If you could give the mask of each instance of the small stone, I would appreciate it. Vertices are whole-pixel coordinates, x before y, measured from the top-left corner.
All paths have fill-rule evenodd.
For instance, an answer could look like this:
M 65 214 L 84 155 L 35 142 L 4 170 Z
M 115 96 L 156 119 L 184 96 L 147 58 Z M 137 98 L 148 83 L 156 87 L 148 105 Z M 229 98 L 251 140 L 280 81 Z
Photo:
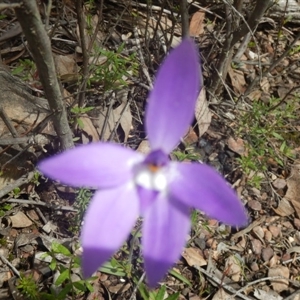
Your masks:
M 252 209 L 256 211 L 260 211 L 262 208 L 261 203 L 259 201 L 255 200 L 252 200 L 248 201 L 248 206 Z
M 274 290 L 279 293 L 288 289 L 289 283 L 289 281 L 288 281 L 290 273 L 289 272 L 289 268 L 288 268 L 284 266 L 277 266 L 274 268 L 270 268 L 268 272 L 268 276 L 271 277 L 281 276 L 286 278 L 288 279 L 281 279 L 271 280 L 271 284 Z
M 264 233 L 265 235 L 264 231 L 261 226 L 257 226 L 253 228 L 253 232 L 261 239 L 265 238 L 264 237 Z
M 286 187 L 287 184 L 285 179 L 278 178 L 272 183 L 274 187 L 278 189 L 282 189 Z
M 267 262 L 271 259 L 274 254 L 274 252 L 272 248 L 268 246 L 269 247 L 267 247 L 263 249 L 262 250 L 262 259 L 265 261 L 263 262 Z
M 251 266 L 251 270 L 255 272 L 259 271 L 259 267 L 257 263 L 258 262 L 252 262 Z
M 293 225 L 290 223 L 292 222 L 286 221 L 281 223 L 281 224 L 283 224 L 281 225 L 289 229 L 293 229 Z
M 253 239 L 251 242 L 252 249 L 254 253 L 254 254 L 259 255 L 261 254 L 262 249 L 262 245 L 261 241 L 257 239 Z
M 273 237 L 276 238 L 281 234 L 281 228 L 278 228 L 280 227 L 274 225 L 270 225 L 268 228 L 270 232 L 271 232 Z
M 272 233 L 268 230 L 266 228 L 265 233 L 265 239 L 268 243 L 269 242 L 272 240 Z
M 296 218 L 295 218 L 293 222 L 295 227 L 296 227 L 297 230 L 300 230 L 300 219 Z

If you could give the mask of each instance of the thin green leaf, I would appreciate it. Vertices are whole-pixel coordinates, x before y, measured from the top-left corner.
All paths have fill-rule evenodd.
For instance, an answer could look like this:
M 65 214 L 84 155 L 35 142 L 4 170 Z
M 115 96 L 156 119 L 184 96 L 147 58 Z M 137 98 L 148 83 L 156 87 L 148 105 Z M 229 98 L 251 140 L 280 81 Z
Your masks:
M 167 297 L 165 300 L 177 300 L 179 297 L 180 293 L 178 292 L 175 293 Z
M 164 298 L 166 290 L 166 286 L 164 285 L 162 286 L 161 286 L 156 295 L 155 300 L 164 300 Z
M 73 286 L 77 289 L 83 292 L 85 292 L 87 290 L 85 282 L 82 280 L 74 282 L 73 281 Z
M 184 283 L 190 286 L 192 286 L 191 282 L 185 277 L 179 273 L 174 270 L 170 270 L 169 273 L 169 274 L 178 279 Z
M 63 245 L 56 242 L 53 242 L 51 246 L 51 248 L 53 252 L 62 254 L 69 257 L 70 256 L 72 255 L 70 251 L 64 246 Z
M 126 276 L 126 274 L 123 270 L 123 269 L 117 267 L 111 266 L 113 265 L 109 262 L 107 262 L 99 269 L 102 273 L 103 272 L 107 274 L 118 276 L 123 277 L 121 276 Z
M 144 300 L 149 300 L 149 291 L 147 289 L 146 285 L 143 283 L 141 283 L 138 288 L 140 294 Z
M 56 286 L 59 286 L 68 279 L 70 278 L 70 273 L 69 269 L 65 269 L 58 277 L 55 283 Z

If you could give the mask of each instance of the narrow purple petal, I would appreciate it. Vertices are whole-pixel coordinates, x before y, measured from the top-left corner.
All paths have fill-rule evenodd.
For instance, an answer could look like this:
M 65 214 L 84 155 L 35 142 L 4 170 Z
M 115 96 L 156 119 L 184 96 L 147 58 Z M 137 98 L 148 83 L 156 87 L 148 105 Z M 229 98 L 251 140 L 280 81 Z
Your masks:
M 190 228 L 189 210 L 187 206 L 183 205 L 174 198 L 166 198 L 161 194 L 155 201 L 146 211 L 144 216 L 143 233 L 143 241 L 142 239 L 145 269 L 147 276 L 149 286 L 154 287 L 161 280 L 168 270 L 179 258 L 182 250 L 186 242 L 186 238 Z
M 116 250 L 120 248 L 126 239 L 134 225 L 139 213 L 139 207 L 138 198 L 133 184 L 129 183 L 115 188 L 96 192 L 87 210 L 84 220 L 81 237 L 83 249 L 82 264 L 84 277 L 86 278 L 90 276 L 106 261 L 111 257 Z
M 173 172 L 177 174 L 172 174 L 173 178 L 169 184 L 170 191 L 173 195 L 187 205 L 203 211 L 209 216 L 227 224 L 238 226 L 246 225 L 248 220 L 246 212 L 243 205 L 234 192 L 229 186 L 223 177 L 217 173 L 214 169 L 204 164 L 190 163 L 179 163 L 173 162 Z
M 160 149 L 168 154 L 178 143 L 181 137 L 184 135 L 193 119 L 196 100 L 199 92 L 200 84 L 200 68 L 197 51 L 195 45 L 191 39 L 184 39 L 178 47 L 173 50 L 163 63 L 158 72 L 154 87 L 150 95 L 146 112 L 146 129 L 152 150 Z
M 131 171 L 133 165 L 137 162 L 141 161 L 143 157 L 139 154 L 130 149 L 125 148 L 115 144 L 109 143 L 93 143 L 72 149 L 50 158 L 43 160 L 38 167 L 41 172 L 50 178 L 58 180 L 65 184 L 80 187 L 84 186 L 101 188 L 104 187 L 111 187 L 123 183 L 132 177 Z

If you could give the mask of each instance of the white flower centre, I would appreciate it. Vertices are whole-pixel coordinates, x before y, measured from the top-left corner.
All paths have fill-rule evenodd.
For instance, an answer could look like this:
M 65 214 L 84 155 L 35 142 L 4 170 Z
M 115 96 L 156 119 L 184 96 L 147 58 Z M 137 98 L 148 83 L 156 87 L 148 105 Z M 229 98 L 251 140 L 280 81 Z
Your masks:
M 135 178 L 135 183 L 140 186 L 145 188 L 157 191 L 165 191 L 167 187 L 167 180 L 164 168 L 156 167 L 157 166 L 147 165 L 149 166 L 144 166 L 137 171 Z

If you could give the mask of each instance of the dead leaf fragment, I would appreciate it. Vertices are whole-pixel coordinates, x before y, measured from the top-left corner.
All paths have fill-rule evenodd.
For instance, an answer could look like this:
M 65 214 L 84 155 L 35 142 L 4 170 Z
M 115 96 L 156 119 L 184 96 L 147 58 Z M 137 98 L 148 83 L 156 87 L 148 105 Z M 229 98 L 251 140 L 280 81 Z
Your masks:
M 200 250 L 196 248 L 185 248 L 182 254 L 182 255 L 185 259 L 187 262 L 189 266 L 196 266 L 200 267 L 206 265 L 207 265 L 207 263 L 205 259 L 204 259 Z
M 233 281 L 237 282 L 240 280 L 241 276 L 242 269 L 241 268 L 241 262 L 239 262 L 239 259 L 234 255 L 230 255 L 226 260 L 225 268 L 228 270 L 227 275 L 230 276 Z
M 217 292 L 212 299 L 213 300 L 223 300 L 229 298 L 230 295 L 223 290 L 225 289 L 220 288 Z
M 241 71 L 236 69 L 232 69 L 230 66 L 228 69 L 228 74 L 231 80 L 231 81 L 234 91 L 240 94 L 243 94 L 245 91 L 247 85 L 245 80 L 244 73 Z
M 275 291 L 279 293 L 288 289 L 289 281 L 288 282 L 289 274 L 289 268 L 281 265 L 278 266 L 274 268 L 270 268 L 268 272 L 268 277 L 272 277 L 281 276 L 286 278 L 288 279 L 275 279 L 271 281 L 271 284 L 274 290 Z
M 286 184 L 287 186 L 286 180 L 281 178 L 278 178 L 272 183 L 274 187 L 278 189 L 282 189 L 285 188 Z
M 200 35 L 204 32 L 204 24 L 205 12 L 204 12 L 200 10 L 193 14 L 193 15 L 191 19 L 189 28 L 190 34 L 190 36 L 198 37 Z
M 197 99 L 195 111 L 195 116 L 197 121 L 199 132 L 199 138 L 206 132 L 210 125 L 212 116 L 211 112 L 210 112 L 206 98 L 206 92 L 204 87 L 203 87 Z
M 294 210 L 289 201 L 285 198 L 283 198 L 279 203 L 278 207 L 273 209 L 278 215 L 283 216 L 288 216 L 294 213 L 295 210 Z
M 256 200 L 252 200 L 248 201 L 248 206 L 252 209 L 258 211 L 260 211 L 262 208 L 262 206 L 260 202 Z
M 254 296 L 256 299 L 263 300 L 281 300 L 284 298 L 282 297 L 274 291 L 271 290 L 269 291 L 268 292 L 261 289 L 255 289 L 254 292 Z
M 12 227 L 17 228 L 23 228 L 28 227 L 32 225 L 32 221 L 22 212 L 20 211 L 15 214 L 16 215 L 10 216 L 9 217 L 10 221 L 11 219 Z
M 227 141 L 227 146 L 228 144 L 229 149 L 236 153 L 240 155 L 245 155 L 246 153 L 245 147 L 244 145 L 244 141 L 240 138 L 234 139 L 233 137 L 229 137 Z
M 79 118 L 81 122 L 83 127 L 82 130 L 88 135 L 90 139 L 88 139 L 83 143 L 85 144 L 89 143 L 91 138 L 91 141 L 95 142 L 99 141 L 99 136 L 97 131 L 91 120 L 88 116 L 89 115 L 84 114 Z
M 299 219 L 300 215 L 300 184 L 299 186 L 300 178 L 300 166 L 299 162 L 295 164 L 294 164 L 291 170 L 291 174 L 289 178 L 287 179 L 287 183 L 288 189 L 284 198 L 291 202 L 291 203 L 295 210 L 298 217 Z

